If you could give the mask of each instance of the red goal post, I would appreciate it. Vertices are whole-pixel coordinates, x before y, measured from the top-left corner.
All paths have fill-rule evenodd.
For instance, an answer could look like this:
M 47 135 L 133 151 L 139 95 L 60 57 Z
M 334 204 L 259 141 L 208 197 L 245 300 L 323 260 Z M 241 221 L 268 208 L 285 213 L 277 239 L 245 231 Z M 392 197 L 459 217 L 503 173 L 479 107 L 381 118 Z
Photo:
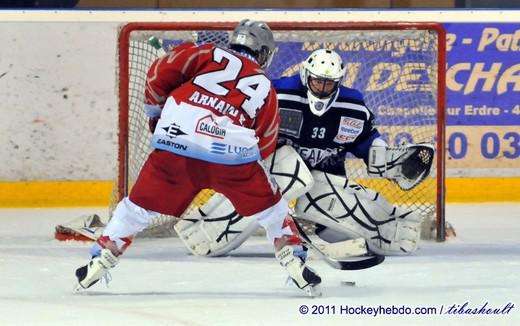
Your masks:
M 380 192 L 392 202 L 413 207 L 424 215 L 436 218 L 437 240 L 445 241 L 445 69 L 446 65 L 445 30 L 439 23 L 388 22 L 267 22 L 273 31 L 279 49 L 267 74 L 272 79 L 297 73 L 300 62 L 316 49 L 324 47 L 336 50 L 342 57 L 347 67 L 347 74 L 343 85 L 362 91 L 367 105 L 375 114 L 378 127 L 391 146 L 405 141 L 422 142 L 432 142 L 436 144 L 436 163 L 429 177 L 421 185 L 409 192 L 405 192 L 386 180 L 374 180 L 367 177 L 364 163 L 350 156 L 346 161 L 348 177 Z M 165 48 L 185 41 L 208 42 L 224 45 L 237 22 L 169 22 L 165 23 L 129 23 L 120 29 L 118 50 L 119 104 L 119 128 L 118 175 L 111 204 L 115 204 L 128 193 L 151 148 L 147 120 L 142 107 L 144 96 L 144 80 L 148 67 L 158 55 L 157 50 L 149 44 L 148 39 L 152 35 L 161 39 Z M 211 190 L 201 192 L 194 202 L 194 206 L 203 204 L 211 194 Z M 160 229 L 172 228 L 169 222 L 158 220 L 153 227 Z

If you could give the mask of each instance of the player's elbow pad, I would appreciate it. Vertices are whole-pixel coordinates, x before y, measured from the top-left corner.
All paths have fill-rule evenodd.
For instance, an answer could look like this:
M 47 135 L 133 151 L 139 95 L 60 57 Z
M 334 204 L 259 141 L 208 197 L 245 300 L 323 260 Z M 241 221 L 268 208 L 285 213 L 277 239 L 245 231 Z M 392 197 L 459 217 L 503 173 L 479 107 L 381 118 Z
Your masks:
M 160 117 L 162 108 L 161 107 L 160 105 L 154 104 L 144 104 L 144 110 L 147 117 L 152 118 L 156 118 Z

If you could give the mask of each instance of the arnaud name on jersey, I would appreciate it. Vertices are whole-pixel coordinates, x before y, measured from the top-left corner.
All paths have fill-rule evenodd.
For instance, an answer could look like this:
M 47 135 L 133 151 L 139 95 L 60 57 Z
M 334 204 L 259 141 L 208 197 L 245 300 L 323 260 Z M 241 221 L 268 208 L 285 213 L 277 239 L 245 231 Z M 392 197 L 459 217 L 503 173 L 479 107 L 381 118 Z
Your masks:
M 242 125 L 246 119 L 243 115 L 240 110 L 236 109 L 235 107 L 221 99 L 217 97 L 209 96 L 196 91 L 187 99 L 191 102 L 195 104 L 200 104 L 211 107 L 224 115 L 227 115 L 237 119 L 238 116 L 238 122 Z

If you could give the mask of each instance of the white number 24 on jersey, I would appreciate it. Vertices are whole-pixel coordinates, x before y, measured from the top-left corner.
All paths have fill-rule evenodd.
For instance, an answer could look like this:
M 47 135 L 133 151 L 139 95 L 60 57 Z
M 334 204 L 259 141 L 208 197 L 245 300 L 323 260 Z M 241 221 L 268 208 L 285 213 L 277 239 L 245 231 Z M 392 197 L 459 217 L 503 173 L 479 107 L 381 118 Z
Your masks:
M 213 60 L 218 63 L 222 63 L 224 58 L 228 60 L 227 64 L 222 69 L 202 74 L 193 79 L 193 83 L 214 94 L 224 96 L 228 94 L 231 90 L 221 85 L 223 83 L 236 80 L 243 66 L 242 61 L 234 55 L 219 48 L 215 48 L 213 52 Z M 263 106 L 269 93 L 271 84 L 265 75 L 259 74 L 241 78 L 237 81 L 236 88 L 248 98 L 240 105 L 244 111 L 248 114 L 250 118 L 255 118 L 257 110 Z

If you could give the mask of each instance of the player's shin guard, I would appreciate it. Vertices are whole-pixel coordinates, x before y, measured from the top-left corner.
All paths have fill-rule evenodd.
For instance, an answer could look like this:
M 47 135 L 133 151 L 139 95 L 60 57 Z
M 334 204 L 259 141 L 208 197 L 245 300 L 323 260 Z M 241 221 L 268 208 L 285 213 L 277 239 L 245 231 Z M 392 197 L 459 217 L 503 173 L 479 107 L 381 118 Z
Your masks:
M 103 249 L 107 249 L 111 251 L 114 256 L 120 256 L 130 245 L 133 240 L 133 236 L 118 238 L 113 239 L 105 235 L 101 235 L 98 239 L 95 244 L 90 251 L 92 257 L 98 256 Z
M 275 238 L 274 243 L 276 251 L 276 256 L 282 267 L 284 267 L 295 285 L 304 291 L 310 296 L 318 296 L 322 294 L 319 286 L 321 279 L 319 275 L 305 264 L 306 252 L 302 241 L 291 217 L 287 216 L 282 227 L 285 230 L 289 229 L 292 234 L 285 234 L 279 238 Z

